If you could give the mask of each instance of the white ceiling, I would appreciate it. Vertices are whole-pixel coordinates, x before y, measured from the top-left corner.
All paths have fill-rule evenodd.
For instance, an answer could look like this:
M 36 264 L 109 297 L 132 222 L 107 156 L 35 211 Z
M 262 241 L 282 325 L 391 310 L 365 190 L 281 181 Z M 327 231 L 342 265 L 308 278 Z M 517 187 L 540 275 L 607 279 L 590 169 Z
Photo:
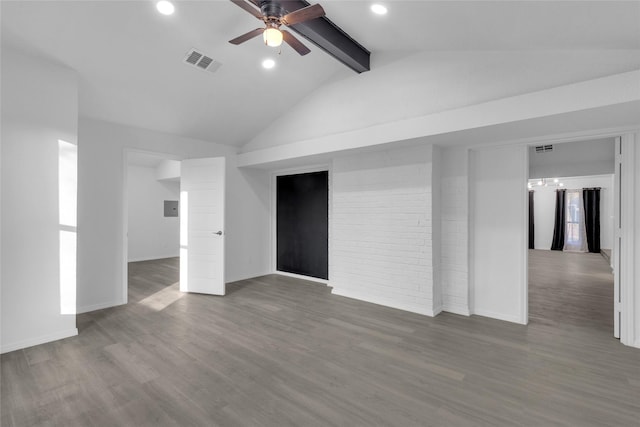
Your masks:
M 167 160 L 177 160 L 173 157 L 168 155 L 164 156 L 162 155 L 144 152 L 136 151 L 131 151 L 127 153 L 127 164 L 133 166 L 145 167 L 152 168 L 156 168 L 162 161 Z
M 174 16 L 162 16 L 155 11 L 154 1 L 3 1 L 1 6 L 2 44 L 52 59 L 78 71 L 80 84 L 80 113 L 84 116 L 231 145 L 243 145 L 323 84 L 353 76 L 353 72 L 308 42 L 312 52 L 301 58 L 286 45 L 280 54 L 255 39 L 240 46 L 231 45 L 226 41 L 261 25 L 257 20 L 228 1 L 177 1 Z M 384 17 L 371 15 L 368 1 L 322 0 L 322 4 L 329 18 L 372 52 L 372 66 L 420 51 L 522 51 L 573 50 L 640 50 L 640 2 L 549 1 L 384 1 L 390 12 Z M 181 62 L 188 50 L 195 47 L 224 64 L 214 75 L 188 66 Z M 279 61 L 275 70 L 263 70 L 259 63 L 268 56 Z

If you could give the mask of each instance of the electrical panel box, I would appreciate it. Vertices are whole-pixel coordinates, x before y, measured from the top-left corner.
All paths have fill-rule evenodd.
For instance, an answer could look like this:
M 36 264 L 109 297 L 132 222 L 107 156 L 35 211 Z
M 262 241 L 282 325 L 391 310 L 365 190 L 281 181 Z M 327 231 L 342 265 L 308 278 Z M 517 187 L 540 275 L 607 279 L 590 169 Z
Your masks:
M 178 217 L 179 215 L 179 201 L 165 200 L 164 203 L 164 217 Z

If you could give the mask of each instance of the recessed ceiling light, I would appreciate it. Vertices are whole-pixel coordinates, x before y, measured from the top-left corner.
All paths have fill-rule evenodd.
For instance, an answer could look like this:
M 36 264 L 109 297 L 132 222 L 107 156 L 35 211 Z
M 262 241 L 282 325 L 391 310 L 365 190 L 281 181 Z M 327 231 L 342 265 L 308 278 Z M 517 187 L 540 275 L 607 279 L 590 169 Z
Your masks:
M 159 12 L 164 15 L 170 15 L 174 13 L 175 9 L 174 5 L 169 1 L 165 0 L 161 0 L 156 3 L 156 7 L 158 11 Z
M 388 10 L 387 9 L 384 5 L 380 4 L 372 4 L 370 8 L 372 12 L 378 15 L 384 15 L 386 14 Z
M 264 59 L 262 63 L 263 68 L 267 69 L 271 69 L 274 68 L 276 63 L 275 62 L 273 59 Z

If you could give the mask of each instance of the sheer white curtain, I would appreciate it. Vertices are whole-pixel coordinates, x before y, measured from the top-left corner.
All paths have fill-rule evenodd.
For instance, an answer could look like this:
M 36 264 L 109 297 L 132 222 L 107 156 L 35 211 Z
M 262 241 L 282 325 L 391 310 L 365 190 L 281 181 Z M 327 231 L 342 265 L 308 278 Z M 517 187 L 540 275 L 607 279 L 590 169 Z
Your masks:
M 585 223 L 584 210 L 583 194 L 582 190 L 567 190 L 566 193 L 565 238 L 563 250 L 573 252 L 588 252 L 588 248 Z

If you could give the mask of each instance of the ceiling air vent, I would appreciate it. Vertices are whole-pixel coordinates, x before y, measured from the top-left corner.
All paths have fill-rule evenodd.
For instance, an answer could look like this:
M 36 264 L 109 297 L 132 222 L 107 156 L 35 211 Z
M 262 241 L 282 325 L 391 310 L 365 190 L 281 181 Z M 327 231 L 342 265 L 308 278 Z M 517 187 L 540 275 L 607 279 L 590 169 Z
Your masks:
M 184 62 L 190 65 L 192 65 L 198 68 L 212 73 L 216 71 L 220 68 L 222 64 L 210 57 L 195 49 L 191 49 L 184 58 Z
M 535 148 L 535 152 L 538 153 L 550 152 L 553 151 L 553 145 L 543 145 L 539 146 L 536 146 Z

